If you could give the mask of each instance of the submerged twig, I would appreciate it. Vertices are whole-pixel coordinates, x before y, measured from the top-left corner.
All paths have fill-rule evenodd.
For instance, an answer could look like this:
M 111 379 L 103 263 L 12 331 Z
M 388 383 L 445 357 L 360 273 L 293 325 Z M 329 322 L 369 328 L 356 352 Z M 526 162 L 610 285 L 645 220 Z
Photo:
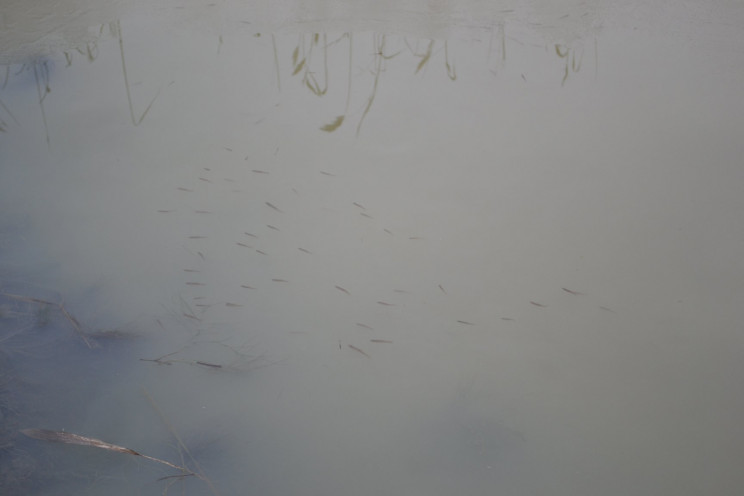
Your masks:
M 108 450 L 142 457 L 155 462 L 160 463 L 185 472 L 185 475 L 194 475 L 199 477 L 199 475 L 185 468 L 163 460 L 143 454 L 131 449 L 102 441 L 98 439 L 83 436 L 62 431 L 55 431 L 51 430 L 30 428 L 20 430 L 21 433 L 31 438 L 45 441 L 94 447 Z

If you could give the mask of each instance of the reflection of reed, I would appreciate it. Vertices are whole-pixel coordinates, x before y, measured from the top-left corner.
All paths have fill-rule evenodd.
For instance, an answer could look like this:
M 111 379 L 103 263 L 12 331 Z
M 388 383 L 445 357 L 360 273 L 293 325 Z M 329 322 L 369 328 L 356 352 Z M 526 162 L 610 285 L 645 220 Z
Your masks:
M 41 112 L 43 124 L 45 132 L 47 146 L 50 147 L 50 138 L 45 111 L 43 103 L 47 95 L 51 91 L 49 83 L 49 68 L 46 61 L 34 62 L 33 67 L 34 75 L 36 83 L 38 97 L 38 101 Z
M 370 110 L 376 96 L 380 77 L 383 70 L 383 65 L 386 60 L 385 49 L 386 35 L 375 35 L 376 39 L 375 48 L 376 46 L 375 57 L 375 68 L 373 72 L 374 78 L 374 84 L 361 118 L 358 124 L 356 132 L 357 136 L 359 135 L 362 124 L 369 111 Z
M 444 42 L 445 60 L 445 64 L 447 72 L 448 77 L 453 81 L 455 81 L 457 77 L 455 68 L 453 63 L 451 66 L 449 62 L 448 46 L 448 42 L 446 41 Z
M 348 38 L 348 79 L 346 101 L 344 112 L 338 115 L 331 121 L 319 127 L 321 131 L 334 132 L 342 126 L 348 116 L 352 92 L 353 36 L 348 31 L 335 40 L 329 42 L 326 34 L 316 33 L 301 35 L 291 54 L 292 76 L 302 76 L 300 83 L 316 96 L 321 97 L 326 95 L 329 89 L 328 50 Z M 371 110 L 377 95 L 382 75 L 385 71 L 387 62 L 401 54 L 403 50 L 393 52 L 388 49 L 388 35 L 376 33 L 372 37 L 373 53 L 373 65 L 367 70 L 373 77 L 372 85 L 363 107 L 361 116 L 357 125 L 356 134 L 358 135 L 365 120 Z M 418 60 L 413 73 L 417 74 L 427 67 L 437 53 L 444 52 L 444 69 L 449 79 L 455 81 L 457 77 L 455 65 L 450 57 L 448 41 L 444 41 L 438 49 L 436 40 L 428 40 L 422 51 L 417 44 L 413 47 L 404 37 L 403 42 L 411 54 Z M 277 85 L 280 90 L 279 64 L 275 40 L 272 38 L 277 76 Z M 318 51 L 322 52 L 322 62 L 318 62 Z M 317 74 L 323 74 L 322 85 L 318 79 Z
M 506 60 L 506 31 L 503 22 L 491 27 L 491 29 L 488 46 L 487 63 L 490 63 L 492 54 L 494 50 L 494 38 L 498 35 L 501 53 L 500 62 L 496 62 L 496 67 L 489 71 L 496 76 L 498 68 L 499 70 Z
M 272 33 L 272 44 L 274 59 L 276 76 L 277 78 L 277 89 L 281 92 L 280 72 L 278 55 L 277 50 L 275 37 Z
M 76 51 L 87 58 L 88 62 L 93 62 L 98 56 L 99 52 L 98 45 L 98 41 L 94 40 L 85 43 L 85 50 L 81 47 L 75 48 L 75 52 Z M 65 57 L 67 67 L 71 66 L 72 62 L 72 52 L 64 51 L 63 53 Z M 106 25 L 102 25 L 99 29 L 99 37 L 102 36 Z
M 125 61 L 123 36 L 119 20 L 115 22 L 110 24 L 110 30 L 118 39 L 120 50 L 122 68 L 127 97 L 131 120 L 134 125 L 137 126 L 141 123 L 149 111 L 157 97 L 159 97 L 160 89 L 152 99 L 138 119 L 135 116 L 127 73 Z
M 555 44 L 555 51 L 558 57 L 565 60 L 564 74 L 561 85 L 564 85 L 569 76 L 569 72 L 578 73 L 582 64 L 584 52 L 582 47 L 577 58 L 577 48 L 572 49 L 565 45 Z
M 14 121 L 16 125 L 20 125 L 19 121 L 18 121 L 14 115 L 6 105 L 0 99 L 0 106 L 8 115 Z M 8 128 L 8 123 L 4 119 L 0 118 L 0 132 L 6 132 Z M 6 73 L 4 81 L 2 88 L 4 89 L 7 83 L 9 75 L 9 71 L 10 67 L 6 65 Z
M 310 37 L 309 47 L 306 48 L 305 36 L 301 35 L 300 39 L 292 54 L 293 76 L 303 73 L 302 83 L 316 96 L 322 96 L 326 94 L 328 87 L 328 58 L 327 54 L 328 46 L 326 34 L 323 34 L 323 43 L 321 47 L 320 42 L 320 33 L 313 33 Z M 311 69 L 313 61 L 313 52 L 318 49 L 322 50 L 323 58 L 323 65 L 324 83 L 322 89 L 315 76 L 317 72 Z

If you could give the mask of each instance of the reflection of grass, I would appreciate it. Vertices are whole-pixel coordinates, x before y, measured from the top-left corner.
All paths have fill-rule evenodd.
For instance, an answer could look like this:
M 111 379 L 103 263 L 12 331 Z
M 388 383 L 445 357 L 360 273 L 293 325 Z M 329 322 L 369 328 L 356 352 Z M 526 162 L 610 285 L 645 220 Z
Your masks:
M 115 22 L 110 24 L 111 31 L 117 36 L 119 43 L 123 75 L 132 123 L 137 126 L 141 123 L 149 111 L 157 97 L 159 97 L 160 89 L 155 95 L 145 109 L 138 119 L 135 116 L 127 74 L 124 51 L 124 45 L 122 32 L 119 20 Z
M 426 51 L 423 55 L 413 54 L 415 55 L 421 58 L 421 59 L 415 71 L 416 74 L 426 65 L 431 57 L 434 44 L 434 40 L 430 40 L 428 47 Z
M 46 139 L 47 146 L 50 146 L 50 139 L 46 116 L 43 103 L 46 97 L 51 91 L 49 84 L 49 68 L 46 61 L 41 61 L 43 62 L 33 63 L 33 69 L 37 88 L 38 98 L 39 98 L 38 102 L 40 107 Z M 44 88 L 42 91 L 42 82 Z
M 133 125 L 138 126 L 143 121 L 159 95 L 160 89 L 137 118 L 135 114 L 127 72 L 124 51 L 124 44 L 120 21 L 101 25 L 96 40 L 86 42 L 84 46 L 77 47 L 63 53 L 67 67 L 71 67 L 75 51 L 84 57 L 89 62 L 94 62 L 99 56 L 98 40 L 105 34 L 106 28 L 111 35 L 119 41 L 122 70 L 130 115 Z M 37 96 L 43 124 L 47 146 L 50 146 L 50 136 L 44 102 L 47 96 L 51 92 L 50 77 L 52 64 L 49 60 L 40 59 L 35 61 L 22 65 L 18 73 L 28 70 L 33 72 L 37 92 Z M 19 122 L 4 103 L 0 100 L 0 108 L 19 127 Z M 1 89 L 6 88 L 10 75 L 10 64 L 6 68 Z M 7 132 L 9 126 L 6 120 L 0 115 L 0 132 Z
M 277 87 L 280 92 L 281 90 L 280 73 L 279 62 L 275 37 L 272 33 L 272 43 L 274 59 L 276 76 L 277 76 Z
M 555 44 L 555 51 L 558 57 L 565 60 L 564 74 L 561 85 L 564 85 L 569 75 L 569 70 L 574 73 L 579 73 L 583 59 L 583 48 L 577 58 L 577 48 L 572 49 L 567 46 L 559 44 Z
M 361 118 L 358 124 L 356 133 L 358 137 L 363 122 L 365 118 L 370 110 L 376 96 L 379 82 L 380 76 L 384 68 L 383 65 L 386 60 L 385 55 L 385 49 L 386 35 L 379 35 L 375 44 L 376 49 L 375 54 L 375 68 L 373 72 L 374 78 L 374 84 Z
M 448 46 L 448 42 L 446 41 L 444 42 L 445 58 L 445 64 L 448 76 L 452 81 L 455 81 L 457 77 L 455 68 L 453 63 L 451 66 L 449 62 Z
M 85 50 L 79 47 L 74 50 L 77 52 L 87 58 L 88 62 L 93 62 L 98 56 L 98 44 L 96 40 L 91 42 L 87 42 L 85 46 Z M 67 67 L 71 66 L 73 58 L 72 57 L 72 53 L 67 51 L 63 51 L 65 58 Z M 99 32 L 99 36 L 103 34 L 104 29 L 105 25 L 101 25 Z
M 0 100 L 0 106 L 10 117 L 18 126 L 20 124 L 13 114 L 5 104 Z M 0 132 L 6 132 L 8 128 L 8 124 L 4 119 L 0 118 Z M 6 73 L 6 79 L 5 83 L 7 83 L 7 70 Z M 6 68 L 6 70 L 8 69 L 10 68 Z
M 37 91 L 38 104 L 40 108 L 47 146 L 50 146 L 50 136 L 44 103 L 47 96 L 51 92 L 50 79 L 51 68 L 54 64 L 48 60 L 41 58 L 31 62 L 22 64 L 20 68 L 15 74 L 19 74 L 25 71 L 33 71 L 34 79 Z M 97 41 L 93 40 L 86 43 L 84 48 L 80 47 L 73 49 L 87 58 L 90 63 L 98 57 L 98 46 Z M 0 100 L 0 107 L 10 118 L 17 126 L 21 126 L 19 122 L 7 106 Z M 5 89 L 11 74 L 11 66 L 6 64 L 5 73 L 2 85 L 0 89 Z M 0 132 L 7 132 L 9 126 L 7 121 L 0 116 Z M 63 51 L 67 68 L 72 64 L 72 52 Z M 104 26 L 102 25 L 99 31 L 99 36 L 103 34 Z
M 348 83 L 347 88 L 347 96 L 344 114 L 337 116 L 335 120 L 331 123 L 321 126 L 321 130 L 328 132 L 332 132 L 341 126 L 345 119 L 346 114 L 348 110 L 350 102 L 352 85 L 352 71 L 353 43 L 353 38 L 351 33 L 346 33 L 340 38 L 330 44 L 334 44 L 344 38 L 348 38 L 349 42 L 349 50 L 348 54 L 349 58 L 348 63 L 348 74 L 347 79 Z M 326 44 L 326 49 L 330 45 Z
M 349 110 L 352 90 L 353 38 L 352 33 L 345 33 L 335 40 L 329 42 L 325 33 L 314 33 L 306 35 L 301 35 L 291 54 L 291 76 L 302 76 L 301 83 L 314 95 L 320 97 L 325 96 L 329 90 L 328 50 L 343 40 L 348 39 L 348 79 L 346 103 L 344 111 L 332 120 L 320 126 L 319 129 L 326 132 L 334 132 L 346 122 Z M 387 62 L 401 54 L 403 50 L 389 51 L 387 46 L 389 38 L 386 34 L 374 33 L 372 38 L 373 50 L 372 67 L 367 70 L 373 77 L 372 86 L 361 110 L 361 116 L 357 124 L 356 135 L 360 133 L 362 125 L 372 108 L 378 92 L 382 74 L 385 72 Z M 417 74 L 429 65 L 437 53 L 444 52 L 444 68 L 449 80 L 456 81 L 457 75 L 454 62 L 450 58 L 448 42 L 444 41 L 438 50 L 436 40 L 427 40 L 427 45 L 423 51 L 411 46 L 404 37 L 402 41 L 408 47 L 408 51 L 417 59 L 413 74 Z M 279 88 L 279 64 L 275 41 L 272 38 L 277 75 L 277 84 Z M 322 62 L 318 62 L 318 51 L 322 52 Z M 322 85 L 318 79 L 317 74 L 323 74 Z
M 319 33 L 313 33 L 307 42 L 305 36 L 301 35 L 297 45 L 292 54 L 293 76 L 298 75 L 301 71 L 303 75 L 302 82 L 311 92 L 317 96 L 321 96 L 325 95 L 328 89 L 328 46 L 326 34 L 323 34 L 323 44 L 320 45 L 321 38 Z M 322 50 L 323 61 L 322 66 L 322 71 L 324 75 L 324 82 L 322 88 L 315 76 L 316 72 L 313 69 L 313 55 L 316 50 Z

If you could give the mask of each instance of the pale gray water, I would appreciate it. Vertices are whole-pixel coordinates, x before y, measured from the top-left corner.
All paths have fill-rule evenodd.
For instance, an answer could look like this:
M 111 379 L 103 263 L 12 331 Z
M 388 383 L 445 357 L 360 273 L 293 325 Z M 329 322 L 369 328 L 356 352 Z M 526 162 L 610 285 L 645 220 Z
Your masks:
M 85 326 L 138 330 L 141 350 L 113 372 L 73 425 L 50 417 L 45 427 L 95 437 L 180 463 L 175 439 L 144 394 L 147 390 L 216 488 L 194 478 L 183 481 L 186 494 L 451 495 L 735 494 L 743 485 L 743 320 L 744 116 L 744 14 L 737 2 L 663 1 L 617 7 L 604 2 L 345 2 L 159 3 L 147 6 L 125 1 L 104 8 L 76 2 L 4 7 L 0 54 L 9 69 L 0 96 L 0 277 L 55 289 Z M 83 494 L 162 494 L 175 471 L 117 454 L 108 456 L 54 446 L 61 456 L 81 456 L 76 490 Z

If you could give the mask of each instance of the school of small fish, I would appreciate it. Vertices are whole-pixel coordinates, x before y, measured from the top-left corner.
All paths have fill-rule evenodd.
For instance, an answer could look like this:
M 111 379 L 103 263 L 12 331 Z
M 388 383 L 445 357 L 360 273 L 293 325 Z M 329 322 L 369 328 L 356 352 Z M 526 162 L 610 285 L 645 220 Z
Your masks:
M 291 226 L 292 209 L 282 204 L 280 195 L 276 197 L 280 199 L 263 200 L 264 211 L 270 215 L 264 219 L 271 222 L 245 226 L 252 231 L 238 231 L 232 241 L 233 245 L 270 258 L 272 246 L 267 241 L 268 233 L 261 233 L 262 227 L 281 234 L 286 226 Z M 203 272 L 201 268 L 207 260 L 206 249 L 194 250 L 201 243 L 209 242 L 210 236 L 206 232 L 185 235 L 187 251 L 199 257 L 191 266 L 181 269 L 192 276 L 183 283 L 197 293 L 190 295 L 195 301 L 208 299 L 208 283 L 196 277 Z M 204 185 L 200 188 L 213 188 L 220 184 L 239 182 L 231 177 L 217 177 L 212 168 L 205 167 L 193 184 L 176 186 L 176 191 L 188 195 L 192 200 L 199 195 L 199 181 Z M 378 329 L 364 322 L 356 322 L 351 325 L 364 330 L 363 339 L 369 344 L 395 344 L 390 338 L 392 331 Z M 342 306 L 357 294 L 358 287 L 348 281 L 341 281 L 331 286 L 344 301 L 338 301 Z M 553 289 L 548 301 L 525 299 L 525 304 L 534 307 L 534 311 L 549 312 L 553 303 L 561 303 L 558 293 Z M 378 222 L 370 212 L 371 201 L 352 201 L 346 207 L 372 222 Z M 219 302 L 223 308 L 242 309 L 256 292 L 235 293 L 235 300 Z M 426 237 L 395 232 L 391 229 L 380 226 L 380 230 L 393 238 L 406 240 L 412 243 L 427 243 Z M 450 324 L 454 326 L 480 328 L 496 327 L 496 323 L 480 322 L 467 318 L 453 318 Z M 388 296 L 384 298 L 368 302 L 395 312 L 405 307 L 405 301 L 397 301 Z M 360 342 L 346 344 L 345 348 L 339 340 L 339 350 L 347 350 L 368 358 L 372 357 Z M 432 290 L 438 292 L 438 298 L 448 298 L 457 294 L 442 283 L 436 283 Z M 313 243 L 309 243 L 295 247 L 311 261 L 319 252 L 319 248 L 308 249 Z M 555 288 L 572 297 L 585 297 L 587 293 L 566 287 Z M 215 210 L 205 209 L 207 201 L 203 201 L 199 208 L 190 208 L 192 214 L 214 214 Z M 250 283 L 240 284 L 239 288 L 259 291 L 262 286 L 260 281 L 250 281 Z M 268 282 L 288 285 L 293 285 L 289 277 L 271 277 Z M 216 302 L 194 304 L 201 312 L 212 311 Z M 271 171 L 262 169 L 249 169 L 250 172 L 272 179 Z M 320 175 L 327 177 L 329 181 L 338 180 L 339 175 L 323 170 L 317 170 Z M 402 296 L 413 294 L 410 290 L 392 287 L 391 292 Z M 517 321 L 513 315 L 499 315 L 499 320 L 505 324 Z M 184 312 L 183 316 L 200 323 L 203 319 L 192 312 Z M 158 213 L 174 214 L 180 209 L 171 207 L 157 210 Z M 606 312 L 617 313 L 612 308 L 602 305 L 596 307 Z M 351 333 L 348 341 L 359 341 L 360 335 Z M 296 186 L 290 189 L 297 196 L 302 195 Z M 197 362 L 209 368 L 217 365 L 204 362 Z M 231 189 L 231 193 L 241 193 L 240 189 Z M 379 332 L 387 335 L 382 337 L 375 335 Z M 517 310 L 523 314 L 526 308 Z M 233 151 L 227 147 L 223 147 L 227 151 Z M 253 263 L 262 263 L 256 259 Z

